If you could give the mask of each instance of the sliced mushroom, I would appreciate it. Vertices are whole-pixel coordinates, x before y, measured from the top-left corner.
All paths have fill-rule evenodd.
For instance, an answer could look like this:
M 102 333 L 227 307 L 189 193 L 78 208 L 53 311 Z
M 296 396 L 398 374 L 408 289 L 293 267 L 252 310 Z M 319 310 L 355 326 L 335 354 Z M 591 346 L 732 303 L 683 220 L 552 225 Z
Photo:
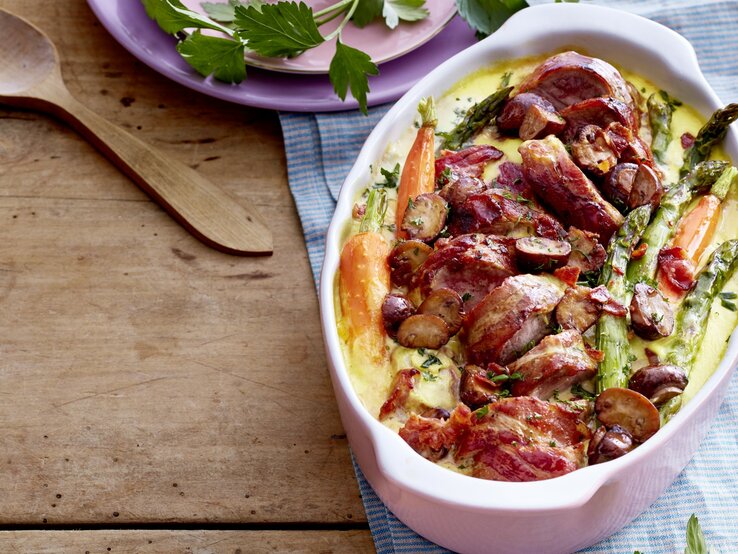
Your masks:
M 449 333 L 452 336 L 458 333 L 463 323 L 464 315 L 463 306 L 463 302 L 458 293 L 450 289 L 441 288 L 431 292 L 418 308 L 418 313 L 434 315 L 439 317 L 447 324 Z
M 632 375 L 629 382 L 629 388 L 641 394 L 650 400 L 654 405 L 659 406 L 674 397 L 682 393 L 688 384 L 688 379 L 686 373 L 681 367 L 672 365 L 651 365 L 641 368 Z
M 635 333 L 642 338 L 649 340 L 653 340 L 666 337 L 672 334 L 674 327 L 674 315 L 671 307 L 658 290 L 645 283 L 637 283 L 634 288 L 634 294 L 630 305 L 631 325 Z
M 382 312 L 384 327 L 390 337 L 396 337 L 398 329 L 403 321 L 415 313 L 415 308 L 411 301 L 403 295 L 397 294 L 388 294 L 385 298 L 382 307 Z
M 632 209 L 640 206 L 649 204 L 654 208 L 659 205 L 664 193 L 664 188 L 659 177 L 652 167 L 646 164 L 640 164 L 634 178 L 631 191 L 628 200 L 628 207 Z
M 460 381 L 460 400 L 474 410 L 497 400 L 497 396 L 501 389 L 500 385 L 492 381 L 488 376 L 487 371 L 478 366 L 469 364 L 465 367 Z
M 522 140 L 528 140 L 542 138 L 550 134 L 557 134 L 564 130 L 566 126 L 566 122 L 556 111 L 547 109 L 539 105 L 533 104 L 528 108 L 519 130 L 519 135 Z
M 609 429 L 601 425 L 597 430 L 590 442 L 588 450 L 588 460 L 590 465 L 606 462 L 620 457 L 633 450 L 634 446 L 630 433 L 619 425 L 614 425 Z
M 423 241 L 429 241 L 435 238 L 443 229 L 445 225 L 447 216 L 448 206 L 446 202 L 442 197 L 435 193 L 426 193 L 418 196 L 411 201 L 406 209 L 402 223 L 401 228 L 411 239 L 415 239 Z
M 398 243 L 390 253 L 388 257 L 388 263 L 390 268 L 392 284 L 396 286 L 407 286 L 411 285 L 416 271 L 430 255 L 434 251 L 431 247 L 421 241 L 415 240 L 408 240 Z
M 571 145 L 571 152 L 574 160 L 579 167 L 595 175 L 604 175 L 617 165 L 617 157 L 602 128 L 595 125 L 585 125 L 578 133 L 576 138 Z
M 652 402 L 643 395 L 633 390 L 615 387 L 607 389 L 598 395 L 595 405 L 598 420 L 609 428 L 615 425 L 619 425 L 629 433 L 635 441 L 642 443 L 658 431 L 660 424 L 659 412 Z
M 505 104 L 501 112 L 496 119 L 496 125 L 500 130 L 507 131 L 512 131 L 520 128 L 530 107 L 534 105 L 539 106 L 545 110 L 555 112 L 556 108 L 549 102 L 536 94 L 530 93 L 521 93 L 509 99 Z
M 403 346 L 410 348 L 424 348 L 437 349 L 447 343 L 450 337 L 448 326 L 440 317 L 434 315 L 424 314 L 416 314 L 405 319 L 400 325 L 397 332 L 397 341 Z
M 638 170 L 638 165 L 634 163 L 618 163 L 612 170 L 602 183 L 601 189 L 606 198 L 619 208 L 623 209 L 627 207 L 629 203 L 629 199 L 633 188 L 633 184 Z
M 550 271 L 561 266 L 565 265 L 571 252 L 571 246 L 569 242 L 539 237 L 524 237 L 516 240 L 515 246 L 518 264 L 522 267 L 534 271 Z

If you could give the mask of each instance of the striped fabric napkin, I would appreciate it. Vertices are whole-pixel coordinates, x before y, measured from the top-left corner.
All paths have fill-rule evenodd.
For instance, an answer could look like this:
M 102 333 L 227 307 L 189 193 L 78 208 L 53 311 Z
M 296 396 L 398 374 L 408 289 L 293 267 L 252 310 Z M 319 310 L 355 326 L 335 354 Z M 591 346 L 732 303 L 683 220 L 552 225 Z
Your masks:
M 733 377 L 727 397 L 709 434 L 688 466 L 658 501 L 623 530 L 583 552 L 600 554 L 642 552 L 646 554 L 673 554 L 684 550 L 686 521 L 693 512 L 698 515 L 709 545 L 725 554 L 738 553 L 738 374 Z M 286 147 L 289 182 L 301 220 L 313 273 L 317 283 L 324 252 L 324 236 L 334 210 L 339 189 L 367 135 L 387 110 L 388 105 L 371 109 L 368 118 L 356 112 L 325 114 L 280 114 Z M 618 7 L 644 16 L 668 26 L 688 38 L 696 48 L 705 75 L 724 102 L 738 101 L 738 3 L 734 0 L 602 0 L 597 3 Z M 363 477 L 359 468 L 355 467 L 362 497 L 377 550 L 380 554 L 428 552 L 441 553 L 446 550 L 425 540 L 403 525 L 382 503 Z

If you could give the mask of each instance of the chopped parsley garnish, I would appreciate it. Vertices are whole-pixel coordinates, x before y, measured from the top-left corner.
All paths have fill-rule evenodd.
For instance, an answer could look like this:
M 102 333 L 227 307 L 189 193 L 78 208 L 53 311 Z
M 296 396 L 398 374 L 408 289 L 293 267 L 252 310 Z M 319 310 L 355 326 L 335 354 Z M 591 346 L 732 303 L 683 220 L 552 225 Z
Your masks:
M 423 368 L 428 368 L 432 365 L 441 365 L 442 363 L 440 359 L 436 356 L 432 354 L 429 354 L 426 360 L 422 363 L 420 367 Z
M 571 389 L 572 394 L 584 399 L 590 400 L 594 400 L 597 396 L 595 394 L 583 388 L 580 384 L 575 384 Z
M 435 381 L 438 379 L 438 375 L 434 374 L 428 370 L 427 369 L 421 371 L 422 378 L 426 381 Z
M 472 298 L 472 294 L 468 292 L 466 292 L 461 297 L 463 302 L 465 302 Z
M 518 372 L 515 372 L 509 375 L 507 374 L 494 374 L 488 371 L 487 376 L 489 380 L 495 383 L 517 380 L 523 380 L 524 377 L 522 373 Z
M 490 406 L 486 405 L 474 412 L 474 413 L 478 419 L 480 419 L 487 415 L 489 411 L 489 407 Z
M 727 292 L 722 292 L 718 295 L 721 299 L 728 300 L 733 300 L 738 298 L 738 294 L 734 292 L 733 292 L 725 291 Z
M 721 299 L 721 305 L 725 308 L 729 310 L 734 312 L 738 310 L 738 308 L 735 303 L 725 299 Z
M 383 188 L 392 189 L 397 188 L 400 175 L 400 165 L 401 164 L 397 163 L 392 171 L 382 168 L 379 170 L 384 178 L 384 181 L 378 182 L 373 185 L 373 188 Z

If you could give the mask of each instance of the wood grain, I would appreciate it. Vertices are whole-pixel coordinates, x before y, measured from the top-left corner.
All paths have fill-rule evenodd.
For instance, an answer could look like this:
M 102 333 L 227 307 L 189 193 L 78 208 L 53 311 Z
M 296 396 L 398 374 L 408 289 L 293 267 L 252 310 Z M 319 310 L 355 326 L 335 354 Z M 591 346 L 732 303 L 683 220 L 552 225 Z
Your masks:
M 210 554 L 259 554 L 275 552 L 336 554 L 359 554 L 375 552 L 369 531 L 155 531 L 30 531 L 0 532 L 0 548 L 4 552 L 23 552 L 29 554 L 55 554 L 59 552 L 74 552 L 82 554 L 133 553 L 139 554 L 164 552 L 173 553 Z
M 19 13 L 47 31 L 58 46 L 65 78 L 72 93 L 86 105 L 209 178 L 238 198 L 251 198 L 274 231 L 275 256 L 268 258 L 236 258 L 210 250 L 192 237 L 69 128 L 42 115 L 0 108 L 0 307 L 0 426 L 3 430 L 0 525 L 220 522 L 316 522 L 326 525 L 366 521 L 325 365 L 314 288 L 299 224 L 287 185 L 282 141 L 276 114 L 216 101 L 175 85 L 131 58 L 98 24 L 83 1 L 1 0 L 0 7 Z
M 93 145 L 112 161 L 192 234 L 209 246 L 231 254 L 259 255 L 272 254 L 272 233 L 257 211 L 238 200 L 191 168 L 166 155 L 102 117 L 72 96 L 65 86 L 60 70 L 58 53 L 48 37 L 42 31 L 16 14 L 0 9 L 0 33 L 5 39 L 0 45 L 0 102 L 7 105 L 49 113 L 68 122 Z

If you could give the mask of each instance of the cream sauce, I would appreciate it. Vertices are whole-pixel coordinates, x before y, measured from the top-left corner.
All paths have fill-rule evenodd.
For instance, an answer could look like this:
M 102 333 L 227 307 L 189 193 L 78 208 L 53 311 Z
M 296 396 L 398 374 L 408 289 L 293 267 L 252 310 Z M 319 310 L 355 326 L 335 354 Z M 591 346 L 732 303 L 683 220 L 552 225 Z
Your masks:
M 393 352 L 388 362 L 382 367 L 369 367 L 364 359 L 349 352 L 344 343 L 344 354 L 355 390 L 369 411 L 376 416 L 387 397 L 395 373 L 403 368 L 415 367 L 423 372 L 414 404 L 451 408 L 455 404 L 447 391 L 448 380 L 453 363 L 449 356 L 459 355 L 460 347 L 455 338 L 442 349 L 445 353 L 428 350 L 422 354 L 399 346 L 388 337 L 386 346 Z M 551 54 L 503 62 L 471 74 L 453 86 L 436 102 L 438 114 L 438 131 L 448 131 L 461 119 L 468 108 L 502 86 L 506 79 L 514 86 L 520 83 L 537 65 Z M 682 396 L 686 404 L 711 376 L 724 354 L 728 340 L 738 321 L 738 314 L 721 306 L 720 300 L 716 300 L 713 304 L 706 335 L 691 373 L 689 385 Z M 674 111 L 672 123 L 673 139 L 667 153 L 667 163 L 661 167 L 666 176 L 665 183 L 676 182 L 684 151 L 680 142 L 681 135 L 686 132 L 696 135 L 705 120 L 690 107 L 682 105 Z M 702 265 L 717 245 L 728 239 L 738 237 L 738 191 L 732 190 L 724 203 L 721 219 L 714 239 L 701 260 Z M 392 170 L 398 162 L 402 166 L 416 134 L 416 127 L 410 127 L 396 143 L 388 145 L 379 165 L 372 168 L 372 183 L 381 181 L 380 168 Z M 498 162 L 489 164 L 484 175 L 487 180 L 494 178 L 498 172 L 499 163 L 506 161 L 521 162 L 517 149 L 522 141 L 512 138 L 499 139 L 486 130 L 475 138 L 477 144 L 492 144 L 504 152 L 505 156 Z M 631 342 L 636 359 L 634 369 L 645 364 L 644 347 L 648 347 L 663 357 L 669 350 L 671 342 L 669 338 L 658 341 L 644 341 L 636 337 Z M 626 80 L 634 84 L 644 99 L 659 90 L 651 81 L 618 67 Z M 385 222 L 393 222 L 397 190 L 390 190 L 388 196 L 390 203 Z M 352 220 L 345 228 L 344 240 L 358 231 L 358 222 Z M 396 431 L 401 425 L 403 418 L 401 414 L 384 422 Z M 738 273 L 726 285 L 724 290 L 738 292 Z M 440 365 L 426 365 L 431 354 L 442 360 Z M 729 159 L 721 149 L 715 149 L 713 159 Z M 340 304 L 335 287 L 335 302 L 337 318 L 341 322 Z M 394 245 L 394 234 L 390 228 L 383 230 L 389 241 Z M 458 469 L 451 464 L 441 464 L 453 469 Z

